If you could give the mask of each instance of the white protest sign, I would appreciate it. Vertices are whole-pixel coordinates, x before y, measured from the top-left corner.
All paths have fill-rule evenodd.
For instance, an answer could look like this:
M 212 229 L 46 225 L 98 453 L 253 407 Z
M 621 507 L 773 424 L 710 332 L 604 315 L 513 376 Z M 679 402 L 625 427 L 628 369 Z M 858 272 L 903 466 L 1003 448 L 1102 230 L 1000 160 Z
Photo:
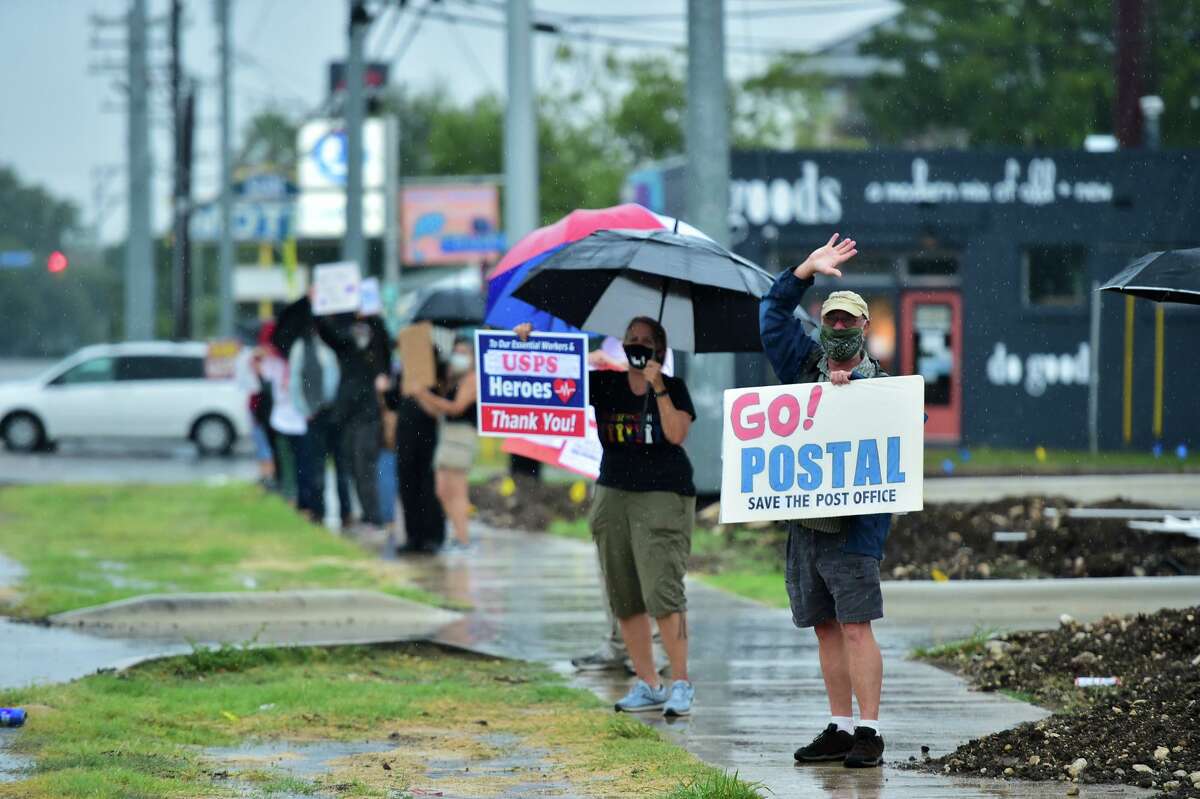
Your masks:
M 919 376 L 854 380 L 847 386 L 817 383 L 725 390 L 724 396 L 721 509 L 721 523 L 830 517 L 920 510 L 923 506 L 924 380 Z
M 317 265 L 314 270 L 312 283 L 313 287 L 312 307 L 314 315 L 326 315 L 347 312 L 358 311 L 360 306 L 360 272 L 357 262 L 337 262 Z
M 383 305 L 379 280 L 375 277 L 368 277 L 361 281 L 359 287 L 359 296 L 360 300 L 359 311 L 365 315 L 380 315 L 383 310 Z

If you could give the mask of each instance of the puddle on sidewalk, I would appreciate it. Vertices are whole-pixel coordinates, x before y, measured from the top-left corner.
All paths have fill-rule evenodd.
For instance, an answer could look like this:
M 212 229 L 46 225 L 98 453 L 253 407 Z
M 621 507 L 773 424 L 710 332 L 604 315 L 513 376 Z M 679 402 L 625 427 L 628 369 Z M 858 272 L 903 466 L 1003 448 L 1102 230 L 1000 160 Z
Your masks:
M 247 799 L 290 799 L 294 796 L 338 797 L 352 784 L 361 783 L 389 791 L 389 796 L 404 797 L 436 796 L 445 799 L 462 799 L 547 796 L 574 799 L 570 783 L 555 777 L 556 766 L 546 759 L 547 752 L 524 747 L 517 736 L 506 734 L 469 735 L 459 739 L 434 731 L 410 731 L 394 734 L 386 741 L 332 742 L 262 742 L 241 746 L 204 749 L 204 755 L 212 761 L 217 776 Z M 251 771 L 273 775 L 275 781 L 260 786 L 242 777 Z
M 25 778 L 33 766 L 33 761 L 28 758 L 12 754 L 8 751 L 12 740 L 19 731 L 12 729 L 0 730 L 0 783 L 15 782 Z

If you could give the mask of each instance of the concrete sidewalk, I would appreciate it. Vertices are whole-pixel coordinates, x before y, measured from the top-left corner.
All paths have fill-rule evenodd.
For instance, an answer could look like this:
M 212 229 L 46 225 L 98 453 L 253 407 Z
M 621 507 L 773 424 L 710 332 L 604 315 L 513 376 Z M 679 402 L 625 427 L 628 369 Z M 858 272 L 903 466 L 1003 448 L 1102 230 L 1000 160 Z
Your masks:
M 1200 473 L 1104 475 L 1044 475 L 926 478 L 924 482 L 925 501 L 930 503 L 992 501 L 1011 496 L 1064 496 L 1086 504 L 1120 497 L 1151 506 L 1162 505 L 1192 507 L 1200 500 Z
M 108 638 L 156 640 L 171 643 L 239 643 L 251 641 L 256 645 L 328 645 L 428 639 L 441 628 L 461 618 L 462 614 L 375 591 L 361 590 L 294 590 L 286 591 L 189 593 L 146 595 L 50 616 L 50 624 Z
M 762 783 L 776 796 L 925 797 L 1062 796 L 1063 785 L 953 779 L 899 769 L 892 765 L 919 756 L 922 744 L 930 747 L 934 756 L 946 753 L 967 740 L 1044 716 L 1042 711 L 999 695 L 969 692 L 962 681 L 936 668 L 906 660 L 904 654 L 933 637 L 929 626 L 883 624 L 878 634 L 886 655 L 882 722 L 889 764 L 880 770 L 852 771 L 836 765 L 795 767 L 791 752 L 822 729 L 829 716 L 812 632 L 795 630 L 786 611 L 766 608 L 692 581 L 689 586 L 690 626 L 693 644 L 691 670 L 698 694 L 693 717 L 669 724 L 657 717 L 645 719 L 706 761 Z M 486 530 L 481 552 L 433 559 L 418 580 L 424 588 L 473 604 L 476 610 L 440 633 L 440 640 L 504 656 L 546 662 L 569 673 L 569 657 L 595 649 L 606 631 L 597 564 L 590 544 L 536 534 Z M 621 696 L 629 682 L 622 673 L 577 674 L 573 680 L 612 701 Z M 950 615 L 939 624 L 941 634 L 971 632 L 973 622 Z M 1138 795 L 1123 788 L 1082 786 L 1083 796 Z

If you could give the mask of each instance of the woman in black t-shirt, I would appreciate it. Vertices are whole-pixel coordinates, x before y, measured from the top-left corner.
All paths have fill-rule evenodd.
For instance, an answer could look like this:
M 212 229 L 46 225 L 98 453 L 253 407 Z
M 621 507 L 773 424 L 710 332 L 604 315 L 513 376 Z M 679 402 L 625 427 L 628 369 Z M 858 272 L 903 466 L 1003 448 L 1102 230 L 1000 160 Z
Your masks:
M 452 527 L 454 538 L 445 548 L 448 554 L 470 551 L 469 524 L 469 495 L 468 476 L 478 450 L 478 439 L 476 429 L 476 397 L 477 391 L 472 342 L 465 338 L 457 338 L 447 366 L 445 380 L 441 382 L 436 393 L 427 388 L 420 388 L 413 397 L 426 413 L 438 418 L 438 442 L 434 457 L 436 494 Z
M 660 710 L 669 717 L 689 714 L 694 694 L 687 670 L 688 646 L 684 581 L 694 519 L 695 493 L 690 462 L 682 446 L 696 415 L 685 382 L 661 373 L 667 347 L 666 331 L 658 321 L 644 316 L 630 321 L 623 340 L 629 367 L 628 372 L 594 371 L 589 376 L 589 401 L 594 407 L 603 454 L 589 521 L 605 580 L 609 602 L 617 618 L 638 679 L 629 693 L 615 704 L 618 711 L 641 712 Z M 660 683 L 653 659 L 651 617 L 656 619 L 671 668 L 672 682 L 669 690 Z M 533 329 L 527 323 L 515 329 L 524 338 Z

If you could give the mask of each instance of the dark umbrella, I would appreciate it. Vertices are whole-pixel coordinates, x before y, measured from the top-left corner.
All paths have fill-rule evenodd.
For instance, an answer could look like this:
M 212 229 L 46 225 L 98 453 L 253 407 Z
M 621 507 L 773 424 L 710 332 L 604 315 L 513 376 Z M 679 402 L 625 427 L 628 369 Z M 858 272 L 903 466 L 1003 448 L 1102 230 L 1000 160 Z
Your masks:
M 631 318 L 644 315 L 660 320 L 668 332 L 671 347 L 693 352 L 761 352 L 758 319 L 760 299 L 769 291 L 774 279 L 764 270 L 710 240 L 661 230 L 599 230 L 565 247 L 531 270 L 512 295 L 583 330 L 622 337 Z
M 485 302 L 481 293 L 477 290 L 458 288 L 431 290 L 419 301 L 411 317 L 411 322 L 429 321 L 440 327 L 453 328 L 482 325 L 485 312 Z
M 1133 262 L 1102 286 L 1100 290 L 1108 290 L 1150 299 L 1159 302 L 1171 302 L 1200 304 L 1200 248 L 1179 250 L 1151 252 Z

